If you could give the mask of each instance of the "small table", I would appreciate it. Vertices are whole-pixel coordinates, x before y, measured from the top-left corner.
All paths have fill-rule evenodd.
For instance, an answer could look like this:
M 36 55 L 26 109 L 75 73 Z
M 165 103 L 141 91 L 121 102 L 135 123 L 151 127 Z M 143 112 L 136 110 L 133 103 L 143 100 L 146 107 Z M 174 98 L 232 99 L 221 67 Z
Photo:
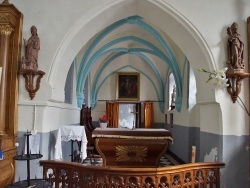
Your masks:
M 97 150 L 103 158 L 103 166 L 128 167 L 158 167 L 160 158 L 166 151 L 168 147 L 168 143 L 173 141 L 172 137 L 171 132 L 165 129 L 149 129 L 137 128 L 133 130 L 128 129 L 124 128 L 109 128 L 103 129 L 97 128 L 93 131 L 92 135 L 95 139 L 95 145 Z
M 81 141 L 81 146 L 80 150 L 82 158 L 83 161 L 87 156 L 87 150 L 86 152 L 87 146 L 87 139 L 85 131 L 85 127 L 83 126 L 67 125 L 69 126 L 61 126 L 59 127 L 56 141 L 55 148 L 55 160 L 63 160 L 62 155 L 62 150 L 61 141 Z M 73 143 L 71 146 L 71 162 L 73 162 Z

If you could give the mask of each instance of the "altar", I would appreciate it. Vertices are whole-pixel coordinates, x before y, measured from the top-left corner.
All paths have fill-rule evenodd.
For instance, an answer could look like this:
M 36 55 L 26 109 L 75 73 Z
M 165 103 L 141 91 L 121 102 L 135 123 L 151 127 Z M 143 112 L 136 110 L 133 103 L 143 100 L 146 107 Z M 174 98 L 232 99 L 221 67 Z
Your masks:
M 137 128 L 132 130 L 124 128 L 107 128 L 105 129 L 97 128 L 93 131 L 92 136 L 95 140 L 95 146 L 97 150 L 103 159 L 103 166 L 129 167 L 158 167 L 161 156 L 166 152 L 168 147 L 168 143 L 173 141 L 172 137 L 171 132 L 165 129 L 151 129 Z

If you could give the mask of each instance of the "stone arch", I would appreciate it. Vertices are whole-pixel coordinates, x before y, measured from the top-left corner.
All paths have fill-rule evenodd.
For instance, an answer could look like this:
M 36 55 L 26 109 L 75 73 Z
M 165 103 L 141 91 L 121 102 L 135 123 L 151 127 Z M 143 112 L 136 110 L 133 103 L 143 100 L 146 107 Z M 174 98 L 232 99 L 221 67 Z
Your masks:
M 148 0 L 118 0 L 120 1 L 115 1 L 101 8 L 92 15 L 85 15 L 77 22 L 62 43 L 52 63 L 52 68 L 50 73 L 49 71 L 48 81 L 52 88 L 51 100 L 63 102 L 64 100 L 64 82 L 61 81 L 66 79 L 67 72 L 74 58 L 83 46 L 97 33 L 108 25 L 110 25 L 114 22 L 123 18 L 133 15 L 139 15 L 149 22 L 153 23 L 168 35 L 180 48 L 189 60 L 191 65 L 195 69 L 200 68 L 200 63 L 202 60 L 202 68 L 209 70 L 214 69 L 215 67 L 214 61 L 208 46 L 194 26 L 179 13 L 166 3 L 162 2 L 156 2 Z M 209 85 L 205 85 L 206 88 L 200 87 L 197 88 L 197 102 L 208 101 L 215 101 L 215 95 Z M 197 80 L 197 85 L 201 86 L 204 85 L 206 78 L 200 74 L 196 74 Z M 112 14 L 112 12 L 119 12 L 119 14 Z M 150 13 L 147 11 L 150 6 Z M 129 10 L 126 12 L 123 10 Z
M 74 26 L 62 42 L 52 64 L 52 69 L 48 76 L 48 83 L 52 86 L 51 100 L 62 102 L 64 101 L 64 80 L 65 80 L 72 61 L 84 45 L 94 36 L 108 26 L 117 21 L 130 16 L 137 15 L 141 17 L 149 23 L 153 23 L 157 27 L 168 35 L 182 51 L 188 59 L 193 70 L 201 68 L 208 70 L 212 70 L 217 69 L 210 49 L 198 30 L 183 16 L 165 2 L 161 1 L 141 0 L 114 0 L 109 4 L 99 9 L 93 14 L 84 15 Z M 190 118 L 188 124 L 189 125 L 199 127 L 201 131 L 205 131 L 222 134 L 223 132 L 222 112 L 220 105 L 216 102 L 215 93 L 211 84 L 205 84 L 207 77 L 202 73 L 195 71 L 195 75 L 197 88 L 196 102 L 196 108 L 190 113 L 190 117 L 194 116 L 197 118 Z M 207 127 L 206 123 L 208 119 L 213 120 L 211 123 L 212 127 Z M 200 146 L 201 141 L 197 137 L 197 145 Z M 211 111 L 215 113 L 207 113 Z

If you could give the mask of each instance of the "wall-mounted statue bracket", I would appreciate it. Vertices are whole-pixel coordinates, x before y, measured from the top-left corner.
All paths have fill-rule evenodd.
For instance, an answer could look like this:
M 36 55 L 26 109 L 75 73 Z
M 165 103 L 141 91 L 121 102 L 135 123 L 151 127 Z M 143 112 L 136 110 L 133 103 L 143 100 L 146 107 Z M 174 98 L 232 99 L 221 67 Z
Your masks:
M 26 89 L 29 93 L 31 100 L 35 97 L 36 92 L 38 91 L 40 87 L 40 83 L 41 79 L 45 74 L 46 73 L 40 70 L 24 69 L 22 69 L 17 72 L 22 75 L 25 79 L 25 87 Z
M 250 77 L 250 73 L 241 72 L 233 71 L 227 71 L 226 73 L 226 77 L 227 77 L 230 83 L 230 84 L 227 88 L 228 93 L 231 95 L 231 100 L 232 98 L 233 103 L 235 103 L 239 94 L 241 91 L 241 81 L 245 78 L 246 78 Z
M 41 78 L 45 75 L 45 72 L 38 70 L 38 52 L 40 49 L 40 40 L 37 33 L 37 28 L 33 25 L 30 29 L 32 35 L 28 40 L 24 39 L 23 41 L 25 46 L 25 56 L 22 57 L 20 67 L 19 74 L 23 75 L 25 79 L 25 85 L 26 89 L 29 93 L 31 100 L 35 97 L 36 92 L 39 91 Z
M 228 57 L 227 62 L 228 69 L 226 72 L 226 76 L 228 80 L 229 85 L 227 88 L 228 93 L 230 94 L 232 99 L 233 103 L 235 103 L 239 94 L 241 91 L 241 82 L 244 78 L 248 78 L 250 77 L 250 73 L 244 72 L 244 67 L 245 69 L 243 55 L 244 45 L 243 41 L 239 33 L 238 32 L 238 24 L 234 22 L 231 26 L 227 28 L 228 39 L 227 46 Z

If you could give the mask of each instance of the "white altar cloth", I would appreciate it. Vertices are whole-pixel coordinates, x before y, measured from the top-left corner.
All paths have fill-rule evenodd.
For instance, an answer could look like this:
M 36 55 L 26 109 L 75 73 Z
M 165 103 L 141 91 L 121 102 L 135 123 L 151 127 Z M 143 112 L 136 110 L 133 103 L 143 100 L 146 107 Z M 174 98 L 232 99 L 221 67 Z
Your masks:
M 80 151 L 81 151 L 82 160 L 86 158 L 87 156 L 87 150 L 86 152 L 87 146 L 87 139 L 85 131 L 85 126 L 81 126 L 70 125 L 66 126 L 61 126 L 59 127 L 56 141 L 55 148 L 55 156 L 54 154 L 55 160 L 63 160 L 62 155 L 62 149 L 61 142 L 64 141 L 72 141 L 70 140 L 77 141 L 82 141 L 81 143 L 81 147 Z

